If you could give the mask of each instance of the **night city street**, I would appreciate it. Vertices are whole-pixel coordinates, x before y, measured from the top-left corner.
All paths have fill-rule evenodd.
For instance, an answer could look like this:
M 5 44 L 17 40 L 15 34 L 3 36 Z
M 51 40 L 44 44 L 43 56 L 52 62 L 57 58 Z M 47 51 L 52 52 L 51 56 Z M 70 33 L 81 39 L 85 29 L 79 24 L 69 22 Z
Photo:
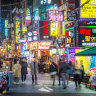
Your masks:
M 3 96 L 96 96 L 96 0 L 0 0 L 0 95 Z

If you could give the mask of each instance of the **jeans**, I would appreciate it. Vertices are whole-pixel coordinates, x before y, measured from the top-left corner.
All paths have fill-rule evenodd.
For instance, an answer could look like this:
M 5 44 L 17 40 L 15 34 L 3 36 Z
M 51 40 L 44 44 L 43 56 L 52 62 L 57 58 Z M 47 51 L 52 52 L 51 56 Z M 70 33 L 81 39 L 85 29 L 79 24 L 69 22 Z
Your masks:
M 26 79 L 26 75 L 21 75 L 22 82 L 23 81 L 27 80 Z
M 34 80 L 36 84 L 37 82 L 37 75 L 32 75 L 32 83 L 34 83 Z
M 80 87 L 81 79 L 81 75 L 79 74 L 74 74 L 74 79 L 76 87 L 79 85 Z
M 66 73 L 63 73 L 61 74 L 62 78 L 62 84 L 63 88 L 66 88 Z

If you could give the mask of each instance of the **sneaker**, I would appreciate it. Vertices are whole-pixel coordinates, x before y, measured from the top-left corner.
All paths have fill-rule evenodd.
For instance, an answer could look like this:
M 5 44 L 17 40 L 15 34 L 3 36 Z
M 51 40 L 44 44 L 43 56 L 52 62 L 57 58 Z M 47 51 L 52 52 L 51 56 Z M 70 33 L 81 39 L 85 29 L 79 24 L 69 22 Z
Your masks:
M 18 81 L 16 84 L 20 84 Z
M 16 84 L 16 82 L 13 82 L 13 84 Z
M 25 81 L 22 83 L 25 84 Z

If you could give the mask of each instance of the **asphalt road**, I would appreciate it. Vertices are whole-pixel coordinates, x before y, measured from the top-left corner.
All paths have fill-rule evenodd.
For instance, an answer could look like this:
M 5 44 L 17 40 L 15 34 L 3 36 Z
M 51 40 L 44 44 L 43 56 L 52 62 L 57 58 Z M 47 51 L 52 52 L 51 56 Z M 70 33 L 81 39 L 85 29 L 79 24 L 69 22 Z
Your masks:
M 1 96 L 96 96 L 96 94 L 82 94 L 84 93 L 80 94 L 80 93 L 77 94 L 73 93 L 75 94 L 71 93 L 8 93 L 4 95 Z

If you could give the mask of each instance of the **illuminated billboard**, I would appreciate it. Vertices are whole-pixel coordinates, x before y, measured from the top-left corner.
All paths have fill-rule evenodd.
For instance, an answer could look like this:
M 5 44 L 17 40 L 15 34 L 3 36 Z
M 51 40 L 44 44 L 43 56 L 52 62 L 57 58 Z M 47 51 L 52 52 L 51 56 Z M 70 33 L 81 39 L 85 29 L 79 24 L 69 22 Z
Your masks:
M 26 8 L 26 14 L 25 19 L 25 23 L 31 23 L 31 13 L 29 8 Z
M 51 27 L 50 32 L 50 36 L 57 36 L 58 34 L 58 28 L 59 24 L 58 26 L 58 21 L 51 21 L 50 24 L 51 22 L 50 27 Z
M 79 26 L 78 31 L 78 46 L 82 47 L 82 46 L 86 47 L 84 46 L 89 47 L 96 46 L 96 22 L 94 21 L 79 21 L 78 26 Z
M 69 47 L 74 47 L 75 45 L 75 29 L 74 22 L 67 24 L 64 26 L 66 27 L 65 32 L 66 39 L 65 42 L 66 40 L 66 45 L 64 46 Z
M 39 12 L 40 20 L 48 20 L 48 11 L 52 9 L 57 9 L 57 4 L 53 4 L 55 5 L 44 5 L 39 7 Z M 38 15 L 37 14 L 37 16 L 38 16 Z
M 16 42 L 17 44 L 19 39 L 20 41 L 20 18 L 18 17 L 16 17 Z
M 88 0 L 90 1 L 86 0 L 81 0 L 81 5 L 83 5 L 84 4 L 83 8 L 82 6 L 80 12 L 80 17 L 83 18 L 96 18 L 96 0 Z M 87 4 L 85 4 L 85 3 L 86 3 Z
M 40 0 L 41 5 L 47 4 L 51 4 L 52 0 Z
M 8 20 L 5 20 L 5 36 L 8 36 Z
M 51 40 L 50 33 L 49 35 L 50 31 L 50 25 L 49 27 L 50 22 L 48 21 L 39 21 L 39 28 L 40 26 L 39 33 L 40 38 L 39 36 L 40 40 Z
M 49 21 L 64 21 L 64 11 L 53 10 L 49 10 L 49 15 L 48 13 Z

